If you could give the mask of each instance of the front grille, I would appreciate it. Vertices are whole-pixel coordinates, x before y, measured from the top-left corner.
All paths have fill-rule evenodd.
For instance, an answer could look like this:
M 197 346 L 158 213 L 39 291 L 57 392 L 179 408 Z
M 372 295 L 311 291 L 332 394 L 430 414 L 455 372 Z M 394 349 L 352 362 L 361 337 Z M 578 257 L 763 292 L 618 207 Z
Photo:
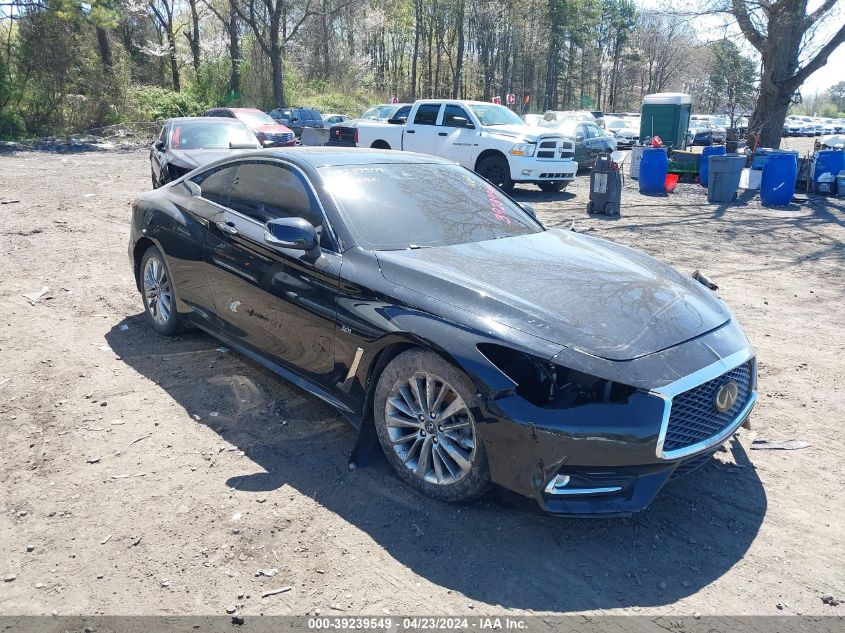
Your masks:
M 572 179 L 573 175 L 572 173 L 557 173 L 543 172 L 538 176 L 542 179 Z
M 568 160 L 574 157 L 574 144 L 569 140 L 563 138 L 549 137 L 545 137 L 539 141 L 536 157 L 539 160 Z
M 294 139 L 294 133 L 269 133 L 265 135 L 266 140 L 270 143 L 278 145 L 285 145 L 291 143 Z
M 666 435 L 663 446 L 664 452 L 682 449 L 715 436 L 732 424 L 750 399 L 752 390 L 752 360 L 729 371 L 714 379 L 676 396 L 672 400 Z M 728 380 L 735 381 L 739 390 L 737 400 L 729 410 L 720 413 L 715 407 L 714 402 L 717 390 Z

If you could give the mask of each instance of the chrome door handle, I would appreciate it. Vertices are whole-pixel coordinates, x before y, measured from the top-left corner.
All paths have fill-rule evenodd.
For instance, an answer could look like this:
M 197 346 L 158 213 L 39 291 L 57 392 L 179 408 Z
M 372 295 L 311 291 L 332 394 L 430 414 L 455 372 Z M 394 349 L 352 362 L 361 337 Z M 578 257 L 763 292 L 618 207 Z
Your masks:
M 237 228 L 231 223 L 221 221 L 216 223 L 217 228 L 223 232 L 232 235 L 236 235 L 238 232 Z

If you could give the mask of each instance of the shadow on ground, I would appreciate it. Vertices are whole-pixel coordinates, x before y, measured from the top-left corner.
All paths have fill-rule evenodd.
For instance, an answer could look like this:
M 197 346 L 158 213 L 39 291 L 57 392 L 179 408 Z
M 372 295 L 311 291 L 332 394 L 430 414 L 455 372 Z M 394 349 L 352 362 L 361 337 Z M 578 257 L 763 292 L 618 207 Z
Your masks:
M 116 324 L 105 338 L 127 365 L 154 382 L 189 413 L 202 415 L 197 424 L 206 424 L 224 440 L 243 450 L 252 468 L 224 482 L 239 491 L 266 494 L 288 484 L 368 535 L 401 564 L 433 583 L 488 604 L 512 608 L 563 612 L 631 606 L 668 605 L 719 579 L 742 558 L 756 536 L 767 510 L 766 496 L 752 465 L 737 441 L 730 446 L 737 467 L 717 467 L 715 461 L 687 477 L 670 481 L 649 509 L 631 519 L 601 520 L 567 520 L 529 514 L 487 500 L 463 507 L 436 502 L 418 494 L 398 481 L 383 458 L 350 473 L 346 463 L 355 438 L 354 430 L 321 401 L 284 382 L 237 353 L 215 351 L 220 344 L 205 334 L 191 333 L 170 340 L 157 336 L 146 325 L 141 314 Z M 209 418 L 211 409 L 220 414 Z

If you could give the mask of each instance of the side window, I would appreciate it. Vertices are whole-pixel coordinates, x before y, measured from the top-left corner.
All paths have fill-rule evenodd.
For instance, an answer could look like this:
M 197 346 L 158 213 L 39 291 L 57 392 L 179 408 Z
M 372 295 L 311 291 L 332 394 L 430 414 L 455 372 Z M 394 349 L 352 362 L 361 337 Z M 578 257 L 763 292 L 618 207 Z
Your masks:
M 317 230 L 321 246 L 330 247 L 328 236 L 324 234 L 322 213 L 303 176 L 290 169 L 278 164 L 259 161 L 242 162 L 237 175 L 237 180 L 229 201 L 228 207 L 263 224 L 273 219 L 285 217 L 300 217 L 311 223 Z
M 585 125 L 586 133 L 586 138 L 597 138 L 601 136 L 598 127 L 593 125 Z
M 415 115 L 413 123 L 417 125 L 436 125 L 437 116 L 441 106 L 440 104 L 423 104 L 418 107 Z
M 299 109 L 294 109 L 291 111 L 290 120 L 293 122 L 299 122 L 301 119 L 301 110 Z
M 393 114 L 391 118 L 398 119 L 403 119 L 407 120 L 412 106 L 410 105 L 405 105 L 400 108 Z
M 202 173 L 192 179 L 193 182 L 200 186 L 202 197 L 221 206 L 228 206 L 231 193 L 235 183 L 235 177 L 238 170 L 238 164 L 210 170 Z
M 462 128 L 467 126 L 465 125 L 471 121 L 467 113 L 460 106 L 452 105 L 446 105 L 444 112 L 442 126 Z
M 167 138 L 168 126 L 166 123 L 162 128 L 159 138 L 159 140 L 163 143 L 166 148 L 167 145 Z
M 579 124 L 576 128 L 576 138 L 580 138 L 581 140 L 585 140 L 586 138 L 586 130 L 584 125 L 583 124 Z
M 322 117 L 318 111 L 315 110 L 311 110 L 309 111 L 312 122 L 317 123 L 321 123 L 322 121 Z

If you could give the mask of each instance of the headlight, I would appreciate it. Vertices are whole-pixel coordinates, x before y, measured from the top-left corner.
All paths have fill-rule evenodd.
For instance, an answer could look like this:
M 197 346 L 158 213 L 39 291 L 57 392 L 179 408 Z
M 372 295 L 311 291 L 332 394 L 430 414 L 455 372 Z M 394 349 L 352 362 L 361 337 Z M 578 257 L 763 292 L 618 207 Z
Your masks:
M 517 385 L 515 390 L 517 394 L 535 406 L 551 409 L 564 409 L 594 403 L 623 403 L 637 390 L 632 387 L 561 366 L 540 358 L 500 345 L 485 343 L 478 345 L 479 351 L 494 365 Z
M 526 143 L 522 144 L 516 144 L 511 148 L 510 153 L 511 155 L 520 156 L 524 156 L 528 157 L 533 156 L 536 148 L 536 145 L 532 143 Z

